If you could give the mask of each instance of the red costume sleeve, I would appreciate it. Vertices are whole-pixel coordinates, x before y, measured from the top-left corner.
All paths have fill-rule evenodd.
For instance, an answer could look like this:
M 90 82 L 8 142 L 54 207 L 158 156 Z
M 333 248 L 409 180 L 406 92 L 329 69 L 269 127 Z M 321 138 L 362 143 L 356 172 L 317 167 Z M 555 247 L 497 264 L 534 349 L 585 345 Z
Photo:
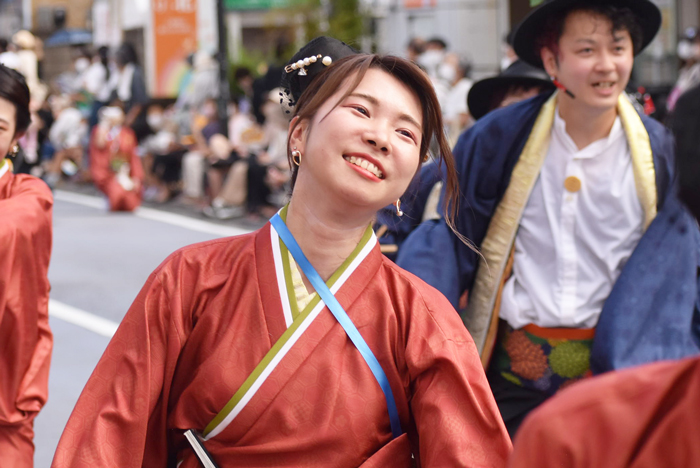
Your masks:
M 52 244 L 52 195 L 45 183 L 33 177 L 8 173 L 0 179 L 0 424 L 4 425 L 21 423 L 33 418 L 46 402 L 48 393 L 48 375 L 53 341 L 48 322 L 48 299 L 49 293 L 48 270 Z
M 419 437 L 420 467 L 459 466 L 482 467 L 502 467 L 506 465 L 512 446 L 500 414 L 493 397 L 474 343 L 458 316 L 444 296 L 416 279 L 414 287 L 422 296 L 422 304 L 413 304 L 413 319 L 410 325 L 405 357 L 411 379 L 411 407 Z
M 700 404 L 700 358 L 691 358 L 678 361 L 661 362 L 609 373 L 576 384 L 558 394 L 528 416 L 519 430 L 509 468 L 539 467 L 544 468 L 571 468 L 676 467 L 697 466 L 700 459 L 700 447 L 697 443 L 700 420 L 697 415 Z
M 175 312 L 181 310 L 178 300 L 171 297 L 166 286 L 177 269 L 160 267 L 149 278 L 124 318 L 80 396 L 61 438 L 51 467 L 79 467 L 110 466 L 123 468 L 147 466 L 165 466 L 168 456 L 166 421 L 171 381 L 184 340 L 183 314 Z M 146 451 L 151 459 L 143 459 Z

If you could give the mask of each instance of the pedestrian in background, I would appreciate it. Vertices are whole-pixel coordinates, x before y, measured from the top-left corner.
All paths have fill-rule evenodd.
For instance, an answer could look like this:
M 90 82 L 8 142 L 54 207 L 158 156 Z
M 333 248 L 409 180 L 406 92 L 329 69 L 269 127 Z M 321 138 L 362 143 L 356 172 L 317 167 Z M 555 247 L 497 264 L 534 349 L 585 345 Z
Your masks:
M 144 174 L 141 161 L 136 152 L 137 143 L 135 134 L 125 123 L 124 112 L 116 102 L 112 105 L 103 107 L 100 112 L 100 122 L 93 130 L 89 151 L 91 176 L 95 186 L 107 196 L 110 211 L 134 211 L 141 203 Z
M 6 39 L 0 37 L 0 64 L 12 69 L 16 70 L 19 66 L 19 58 L 14 48 L 14 44 L 9 43 Z
M 21 30 L 13 35 L 12 40 L 14 44 L 18 47 L 17 55 L 18 61 L 18 65 L 17 70 L 23 75 L 32 94 L 39 85 L 38 68 L 38 58 L 35 49 L 37 41 L 34 35 L 30 32 L 26 30 Z
M 699 84 L 700 84 L 700 35 L 697 28 L 688 28 L 684 33 L 684 37 L 679 41 L 678 48 L 678 56 L 682 64 L 678 78 L 671 91 L 667 100 L 667 108 L 668 112 L 673 112 L 676 102 L 683 93 Z
M 118 49 L 115 54 L 115 62 L 117 66 L 116 81 L 110 101 L 116 98 L 124 103 L 124 111 L 126 115 L 124 124 L 128 127 L 134 127 L 136 123 L 137 117 L 143 117 L 143 122 L 139 122 L 140 125 L 145 123 L 145 115 L 142 116 L 142 112 L 147 104 L 149 99 L 147 92 L 143 70 L 138 62 L 136 53 L 133 46 L 129 43 L 123 43 Z
M 83 87 L 92 97 L 92 104 L 89 117 L 88 124 L 90 131 L 98 122 L 98 113 L 101 108 L 108 104 L 111 94 L 110 79 L 113 72 L 109 59 L 109 48 L 105 46 L 101 46 L 97 50 L 92 59 L 92 61 L 83 78 Z
M 49 326 L 48 313 L 49 288 L 48 271 L 52 245 L 52 193 L 43 181 L 27 174 L 13 174 L 11 156 L 17 152 L 17 143 L 30 124 L 30 94 L 24 78 L 17 72 L 0 64 L 0 190 L 0 467 L 32 468 L 34 455 L 33 430 L 34 419 L 47 401 L 48 393 L 48 379 L 53 339 Z

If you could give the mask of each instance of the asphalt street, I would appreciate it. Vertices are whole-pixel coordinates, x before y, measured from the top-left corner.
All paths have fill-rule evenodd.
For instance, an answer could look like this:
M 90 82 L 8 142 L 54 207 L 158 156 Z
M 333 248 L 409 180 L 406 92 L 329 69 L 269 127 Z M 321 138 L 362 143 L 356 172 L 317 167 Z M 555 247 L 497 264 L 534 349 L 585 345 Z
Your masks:
M 109 341 L 110 337 L 149 275 L 170 253 L 185 245 L 249 231 L 249 226 L 232 224 L 224 225 L 151 208 L 142 208 L 134 214 L 107 212 L 105 201 L 99 197 L 56 190 L 54 209 L 54 240 L 49 276 L 51 284 L 50 324 L 55 337 L 49 384 L 49 400 L 35 421 L 35 467 L 40 468 L 49 467 L 61 434 L 82 389 Z

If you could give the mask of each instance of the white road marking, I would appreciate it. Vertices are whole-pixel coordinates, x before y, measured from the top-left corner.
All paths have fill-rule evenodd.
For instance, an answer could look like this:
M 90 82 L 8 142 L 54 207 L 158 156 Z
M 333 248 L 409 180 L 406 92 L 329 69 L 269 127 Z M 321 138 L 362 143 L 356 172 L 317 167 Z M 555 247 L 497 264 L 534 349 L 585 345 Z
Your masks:
M 98 316 L 55 300 L 49 298 L 49 315 L 81 327 L 98 334 L 110 338 L 113 336 L 117 329 L 119 324 L 110 320 Z
M 134 215 L 141 218 L 177 226 L 199 232 L 222 236 L 232 236 L 250 233 L 252 230 L 226 226 L 195 219 L 185 216 L 146 207 L 139 207 L 134 213 Z M 106 210 L 106 200 L 102 198 L 89 195 L 79 194 L 61 190 L 55 190 L 53 199 L 99 209 Z
M 105 200 L 97 197 L 80 194 L 61 190 L 54 190 L 54 199 L 87 206 L 92 208 L 105 209 L 107 205 Z
M 135 216 L 145 219 L 161 222 L 191 230 L 224 237 L 245 234 L 253 231 L 252 230 L 220 225 L 176 214 L 145 207 L 140 207 L 134 212 Z M 58 318 L 106 337 L 111 338 L 118 327 L 117 323 L 55 300 L 49 299 L 49 315 Z M 77 204 L 88 207 L 103 210 L 107 210 L 107 204 L 104 198 L 60 190 L 55 190 L 53 199 L 65 202 Z

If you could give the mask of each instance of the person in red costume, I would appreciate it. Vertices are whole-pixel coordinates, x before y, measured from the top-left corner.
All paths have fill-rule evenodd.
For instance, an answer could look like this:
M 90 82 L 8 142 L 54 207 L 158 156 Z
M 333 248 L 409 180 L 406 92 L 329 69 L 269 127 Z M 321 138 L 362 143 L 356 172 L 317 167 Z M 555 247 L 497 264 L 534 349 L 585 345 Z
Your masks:
M 487 383 L 474 343 L 456 314 L 443 313 L 449 305 L 443 296 L 383 256 L 370 225 L 377 210 L 404 194 L 435 138 L 448 171 L 447 188 L 455 189 L 456 176 L 444 134 L 437 98 L 427 77 L 418 67 L 402 58 L 343 53 L 346 45 L 328 38 L 318 38 L 301 51 L 286 68 L 293 81 L 306 82 L 303 93 L 290 84 L 294 107 L 286 153 L 294 165 L 295 182 L 291 202 L 255 233 L 193 245 L 175 252 L 152 274 L 131 307 L 83 391 L 60 440 L 52 467 L 198 467 L 207 460 L 202 446 L 221 467 L 248 466 L 363 468 L 423 466 L 504 467 L 511 445 Z
M 142 203 L 142 184 L 144 173 L 140 158 L 136 153 L 137 141 L 133 130 L 124 125 L 124 114 L 121 108 L 117 106 L 109 106 L 100 110 L 101 122 L 94 128 L 90 145 L 90 169 L 93 181 L 97 188 L 108 197 L 110 211 L 133 211 Z
M 18 73 L 0 64 L 0 191 L 0 466 L 18 468 L 33 467 L 33 420 L 46 402 L 48 394 L 48 377 L 53 340 L 48 321 L 49 282 L 47 277 L 52 245 L 52 193 L 44 182 L 30 175 L 14 174 L 12 161 L 7 157 L 18 152 L 17 142 L 28 128 L 30 121 L 29 103 L 30 95 L 24 78 Z

